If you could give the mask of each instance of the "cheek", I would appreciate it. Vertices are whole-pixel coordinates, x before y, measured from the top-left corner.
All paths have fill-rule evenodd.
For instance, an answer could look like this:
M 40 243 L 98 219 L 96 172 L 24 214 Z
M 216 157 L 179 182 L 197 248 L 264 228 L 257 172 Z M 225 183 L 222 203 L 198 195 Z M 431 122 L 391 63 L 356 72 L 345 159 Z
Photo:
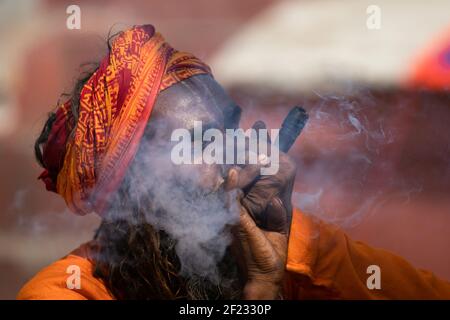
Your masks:
M 222 169 L 220 165 L 209 165 L 203 164 L 201 165 L 194 165 L 192 166 L 195 171 L 196 180 L 195 181 L 198 187 L 208 192 L 214 192 L 219 190 L 224 181 L 222 173 Z
M 223 170 L 221 165 L 214 164 L 210 165 L 206 164 L 183 164 L 179 165 L 172 165 L 171 175 L 173 175 L 178 182 L 180 186 L 184 185 L 189 188 L 198 189 L 202 189 L 207 193 L 211 192 L 218 191 L 222 185 L 224 181 L 223 174 Z

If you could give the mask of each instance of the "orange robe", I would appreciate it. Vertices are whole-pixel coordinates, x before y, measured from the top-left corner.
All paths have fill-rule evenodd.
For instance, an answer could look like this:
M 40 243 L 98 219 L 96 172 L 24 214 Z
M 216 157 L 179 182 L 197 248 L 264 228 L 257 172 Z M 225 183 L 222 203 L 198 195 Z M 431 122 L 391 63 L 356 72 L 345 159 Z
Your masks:
M 291 227 L 289 243 L 284 292 L 284 299 L 450 299 L 450 283 L 438 278 L 430 272 L 416 269 L 403 259 L 385 250 L 371 248 L 363 243 L 349 239 L 343 231 L 336 227 L 295 210 Z M 93 269 L 93 263 L 87 258 L 90 245 L 86 244 L 41 271 L 22 288 L 17 297 L 21 299 L 114 299 L 105 286 L 102 280 L 96 278 L 92 275 Z M 368 289 L 366 282 L 369 276 L 366 269 L 371 265 L 376 265 L 380 267 L 381 289 Z M 81 289 L 68 289 L 66 282 L 71 274 L 66 271 L 71 264 L 79 267 L 81 272 Z

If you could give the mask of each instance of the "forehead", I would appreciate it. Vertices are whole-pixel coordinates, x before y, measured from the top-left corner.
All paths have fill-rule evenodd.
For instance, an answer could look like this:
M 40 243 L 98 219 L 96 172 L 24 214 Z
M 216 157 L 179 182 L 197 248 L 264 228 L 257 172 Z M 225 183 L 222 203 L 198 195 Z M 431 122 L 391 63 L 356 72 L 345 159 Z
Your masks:
M 189 130 L 194 127 L 194 121 L 202 121 L 203 124 L 220 129 L 226 128 L 229 117 L 239 109 L 234 102 L 217 82 L 209 75 L 196 75 L 172 86 L 160 93 L 158 97 L 152 112 L 151 122 L 156 121 L 169 129 L 180 128 L 185 128 Z

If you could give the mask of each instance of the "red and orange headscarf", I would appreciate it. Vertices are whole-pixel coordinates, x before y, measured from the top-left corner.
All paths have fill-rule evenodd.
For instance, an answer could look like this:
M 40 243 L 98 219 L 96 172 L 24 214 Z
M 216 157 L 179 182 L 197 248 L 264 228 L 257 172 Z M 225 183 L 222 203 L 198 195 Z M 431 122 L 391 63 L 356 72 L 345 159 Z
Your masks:
M 170 47 L 151 25 L 134 27 L 122 33 L 114 40 L 109 55 L 103 59 L 99 67 L 82 88 L 77 122 L 72 114 L 70 101 L 63 104 L 56 110 L 56 119 L 53 125 L 47 142 L 43 149 L 43 162 L 46 169 L 39 177 L 45 181 L 48 190 L 55 191 L 63 197 L 71 210 L 78 214 L 83 215 L 92 212 L 102 214 L 107 204 L 108 197 L 117 190 L 124 177 L 128 166 L 136 153 L 146 125 L 159 92 L 178 82 L 198 74 L 209 74 L 210 70 L 208 66 L 190 54 L 177 51 Z

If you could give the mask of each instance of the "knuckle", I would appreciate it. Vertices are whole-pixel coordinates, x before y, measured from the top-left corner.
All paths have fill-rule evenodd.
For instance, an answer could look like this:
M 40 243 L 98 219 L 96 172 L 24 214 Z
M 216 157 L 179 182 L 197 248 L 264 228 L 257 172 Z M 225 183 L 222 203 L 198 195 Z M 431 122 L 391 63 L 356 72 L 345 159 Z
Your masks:
M 297 165 L 295 160 L 292 157 L 288 156 L 287 155 L 286 162 L 287 166 L 291 168 L 296 168 Z
M 285 155 L 282 160 L 280 164 L 280 169 L 277 174 L 274 178 L 279 181 L 280 184 L 283 185 L 287 183 L 292 180 L 295 176 L 296 175 L 297 167 L 296 162 L 290 157 L 286 155 Z
M 249 196 L 243 199 L 242 198 L 242 203 L 247 210 L 252 214 L 257 214 L 263 211 L 264 208 L 263 207 L 262 202 L 261 204 L 259 200 L 258 202 L 255 196 L 255 198 Z

